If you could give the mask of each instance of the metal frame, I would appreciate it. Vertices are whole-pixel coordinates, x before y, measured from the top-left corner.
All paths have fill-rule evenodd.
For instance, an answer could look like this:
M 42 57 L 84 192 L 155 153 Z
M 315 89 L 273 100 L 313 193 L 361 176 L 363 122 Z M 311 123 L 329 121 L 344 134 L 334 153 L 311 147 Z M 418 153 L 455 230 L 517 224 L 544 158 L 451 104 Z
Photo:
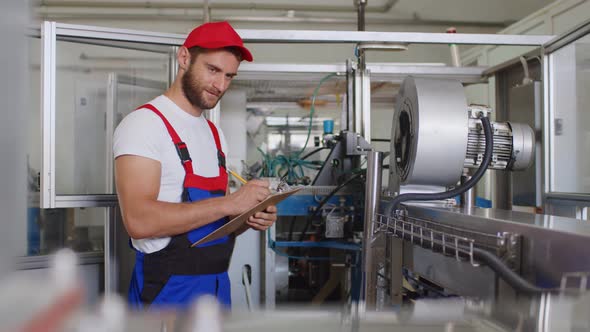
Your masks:
M 379 197 L 381 193 L 383 152 L 369 151 L 367 155 L 367 169 L 366 192 L 365 196 L 364 225 L 362 253 L 363 256 L 362 280 L 360 301 L 362 302 L 361 311 L 368 310 L 374 310 L 376 306 L 376 302 L 377 294 L 376 290 L 377 280 L 377 275 L 373 265 L 374 259 L 373 246 L 375 239 L 376 214 L 379 209 Z
M 481 34 L 458 34 L 436 33 L 394 32 L 343 31 L 286 30 L 263 30 L 239 29 L 238 32 L 245 42 L 261 43 L 375 43 L 437 44 L 495 45 L 539 46 L 551 40 L 555 36 L 545 35 L 527 35 Z
M 184 35 L 109 28 L 48 22 L 44 22 L 41 31 L 43 45 L 42 52 L 42 109 L 43 157 L 41 187 L 41 208 L 104 206 L 112 206 L 102 198 L 94 203 L 82 196 L 75 198 L 68 196 L 62 197 L 55 192 L 55 116 L 56 40 L 81 40 L 86 39 L 91 43 L 107 44 L 114 41 L 122 42 L 147 44 L 177 47 L 183 44 Z M 323 43 L 396 42 L 431 44 L 482 44 L 513 45 L 537 45 L 550 39 L 550 36 L 528 36 L 460 34 L 402 33 L 375 32 L 324 31 L 294 31 L 238 30 L 245 42 L 262 43 Z M 452 68 L 445 66 L 409 64 L 396 64 L 392 65 L 382 64 L 369 64 L 365 75 L 359 75 L 359 96 L 357 106 L 360 111 L 355 120 L 356 130 L 368 137 L 370 133 L 370 91 L 370 71 L 375 79 L 389 80 L 401 78 L 410 74 L 417 74 L 431 77 L 455 75 L 466 83 L 475 83 L 482 82 L 481 74 L 484 68 Z M 279 64 L 275 65 L 255 64 L 244 64 L 240 71 L 247 76 L 255 72 L 308 73 L 346 72 L 346 65 L 299 65 Z M 117 197 L 111 197 L 107 200 L 115 201 Z M 174 66 L 173 59 L 170 66 Z M 212 116 L 218 120 L 219 116 Z M 219 112 L 212 111 L 213 115 Z
M 40 208 L 52 208 L 56 207 L 55 196 L 55 158 L 55 111 L 56 103 L 55 99 L 56 75 L 56 23 L 52 22 L 44 22 L 42 26 L 41 37 L 42 38 L 41 71 L 42 78 L 41 83 L 41 97 L 42 151 L 41 185 L 40 204 Z
M 110 207 L 108 211 L 104 226 L 104 290 L 105 294 L 111 294 L 116 293 L 117 287 L 118 266 L 116 256 L 116 225 L 115 227 L 116 219 L 116 207 Z
M 548 42 L 543 45 L 543 50 L 545 54 L 550 54 L 572 43 L 590 33 L 590 20 L 585 22 L 578 25 L 562 35 L 554 38 Z
M 48 22 L 44 22 L 41 30 L 42 46 L 42 122 L 43 154 L 41 192 L 41 208 L 99 207 L 117 207 L 116 195 L 55 195 L 55 123 L 56 107 L 55 103 L 56 65 L 56 41 L 63 40 L 108 45 L 124 42 L 120 47 L 156 51 L 148 45 L 161 45 L 176 48 L 184 42 L 185 35 L 159 33 Z M 539 46 L 550 40 L 553 36 L 526 36 L 482 34 L 410 33 L 342 31 L 305 31 L 237 30 L 246 43 L 295 43 L 318 44 L 377 42 L 424 44 L 521 45 Z M 452 68 L 445 66 L 434 66 L 410 64 L 369 64 L 358 74 L 357 107 L 356 119 L 348 119 L 356 126 L 356 130 L 370 139 L 370 72 L 374 79 L 399 79 L 410 74 L 424 75 L 430 77 L 453 75 L 467 83 L 478 83 L 486 80 L 482 76 L 483 68 Z M 244 64 L 240 71 L 245 76 L 263 72 L 302 74 L 310 73 L 347 72 L 347 65 L 331 65 L 286 65 Z M 274 289 L 273 274 L 268 271 L 274 271 L 274 253 L 266 249 L 265 262 L 265 282 L 266 308 L 274 308 Z M 373 195 L 368 195 L 366 205 L 378 208 L 377 202 L 380 192 L 380 182 L 381 171 L 375 171 L 368 181 L 374 182 Z M 115 209 L 111 208 L 109 213 L 110 219 L 105 225 L 105 241 L 110 241 L 109 233 L 113 231 L 112 218 Z M 105 267 L 105 283 L 108 291 L 113 288 L 111 277 L 115 271 Z M 110 242 L 105 244 L 105 257 L 109 260 L 114 251 Z M 170 79 L 175 77 L 175 60 L 171 59 L 170 64 L 171 68 Z M 367 247 L 363 257 L 371 257 L 372 249 Z M 381 164 L 377 160 L 369 158 L 369 165 Z M 367 236 L 372 236 L 372 232 L 367 232 Z M 374 217 L 374 209 L 370 216 Z
M 47 268 L 51 267 L 51 258 L 55 255 L 51 254 L 52 255 L 26 256 L 20 256 L 16 258 L 15 266 L 17 270 L 23 270 L 40 269 Z M 104 258 L 102 252 L 82 252 L 82 253 L 76 253 L 78 265 L 101 264 L 104 262 Z
M 238 33 L 245 42 L 256 43 L 340 43 L 378 43 L 382 42 L 391 43 L 426 44 L 456 44 L 479 45 L 498 45 L 539 46 L 552 40 L 555 36 L 547 35 L 527 35 L 483 34 L 457 34 L 435 33 L 397 32 L 340 31 L 288 30 L 237 29 Z M 126 29 L 117 29 L 111 28 L 59 23 L 56 28 L 59 35 L 79 37 L 158 44 L 179 46 L 184 42 L 185 36 L 181 34 L 163 33 Z
M 543 148 L 544 152 L 544 182 L 543 186 L 544 192 L 544 197 L 550 197 L 567 195 L 568 196 L 576 196 L 575 200 L 582 200 L 584 196 L 577 193 L 561 193 L 555 191 L 555 156 L 554 158 L 555 147 L 553 138 L 555 129 L 553 123 L 555 116 L 555 97 L 554 93 L 555 89 L 553 74 L 555 67 L 554 53 L 564 47 L 572 44 L 578 40 L 590 34 L 590 20 L 580 25 L 579 25 L 563 35 L 555 38 L 543 45 L 543 60 L 544 100 L 543 133 L 544 144 Z M 584 201 L 590 201 L 590 196 L 588 196 Z

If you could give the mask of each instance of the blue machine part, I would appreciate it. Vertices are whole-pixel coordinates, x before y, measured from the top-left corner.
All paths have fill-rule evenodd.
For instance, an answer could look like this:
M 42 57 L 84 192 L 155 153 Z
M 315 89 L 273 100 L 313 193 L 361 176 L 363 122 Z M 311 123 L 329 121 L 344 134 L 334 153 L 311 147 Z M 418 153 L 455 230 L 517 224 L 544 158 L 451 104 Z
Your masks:
M 40 208 L 28 208 L 27 211 L 27 255 L 40 255 L 40 246 L 41 242 L 40 237 L 40 229 L 39 222 Z
M 305 195 L 292 195 L 284 200 L 277 204 L 278 216 L 304 216 L 309 215 L 310 211 L 310 207 L 317 207 L 319 202 L 323 196 Z M 339 198 L 342 196 L 335 195 L 328 200 L 327 204 L 340 205 Z M 347 194 L 345 204 L 349 206 L 352 204 L 352 198 Z
M 334 121 L 332 120 L 324 120 L 323 123 L 324 134 L 331 134 L 333 133 L 334 125 Z
M 476 207 L 483 208 L 492 208 L 492 201 L 478 196 L 476 198 L 475 205 Z M 461 204 L 461 200 L 460 196 L 456 196 L 455 199 L 457 203 L 457 204 Z

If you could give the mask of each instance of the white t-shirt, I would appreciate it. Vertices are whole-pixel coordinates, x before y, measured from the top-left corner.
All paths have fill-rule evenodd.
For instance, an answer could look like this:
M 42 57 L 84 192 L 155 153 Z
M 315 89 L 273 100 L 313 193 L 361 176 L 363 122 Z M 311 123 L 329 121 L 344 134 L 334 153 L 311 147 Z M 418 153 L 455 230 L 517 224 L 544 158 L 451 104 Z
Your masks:
M 114 132 L 113 143 L 114 158 L 124 155 L 134 155 L 148 158 L 161 162 L 161 169 L 160 189 L 157 200 L 168 202 L 181 202 L 185 172 L 175 147 L 162 119 L 149 109 L 140 109 L 132 112 L 123 119 Z M 219 175 L 217 150 L 212 132 L 204 116 L 196 117 L 184 111 L 166 96 L 162 95 L 149 102 L 162 113 L 176 131 L 182 141 L 186 143 L 192 160 L 194 174 L 206 177 L 214 177 Z M 131 239 L 134 247 L 138 250 L 145 253 L 151 253 L 162 249 L 168 245 L 170 237 L 139 239 Z M 219 134 L 223 152 L 227 155 L 227 145 L 221 129 L 217 127 Z

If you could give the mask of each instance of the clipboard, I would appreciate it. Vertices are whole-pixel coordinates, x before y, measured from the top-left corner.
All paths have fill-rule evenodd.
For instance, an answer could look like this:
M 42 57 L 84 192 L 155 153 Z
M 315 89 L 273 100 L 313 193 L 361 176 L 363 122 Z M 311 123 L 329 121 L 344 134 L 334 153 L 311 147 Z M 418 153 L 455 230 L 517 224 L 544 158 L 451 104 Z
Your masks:
M 293 189 L 283 192 L 269 195 L 266 199 L 247 211 L 234 218 L 216 230 L 191 245 L 193 247 L 206 242 L 212 241 L 231 234 L 246 227 L 246 222 L 248 218 L 258 212 L 264 211 L 269 205 L 275 205 L 302 189 L 301 187 L 299 188 Z

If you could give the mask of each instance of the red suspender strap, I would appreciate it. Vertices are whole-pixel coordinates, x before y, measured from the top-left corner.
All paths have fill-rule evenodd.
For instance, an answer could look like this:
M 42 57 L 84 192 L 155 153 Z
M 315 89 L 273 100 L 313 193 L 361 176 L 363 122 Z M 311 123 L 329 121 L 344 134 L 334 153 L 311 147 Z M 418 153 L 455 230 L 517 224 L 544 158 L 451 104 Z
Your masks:
M 216 127 L 211 121 L 207 120 L 209 126 L 214 137 L 215 142 L 218 153 L 218 160 L 219 166 L 223 168 L 224 169 L 223 171 L 225 171 L 226 165 L 225 155 L 223 151 L 222 150 L 220 139 L 218 131 Z M 220 170 L 220 175 L 222 171 L 222 170 Z
M 207 120 L 209 126 L 211 130 L 214 137 L 215 142 L 217 150 L 220 151 L 222 151 L 219 135 L 216 127 L 211 121 Z
M 136 109 L 139 109 L 137 110 L 145 108 L 150 110 L 160 117 L 165 125 L 168 132 L 175 146 L 181 160 L 184 169 L 186 174 L 193 174 L 192 160 L 191 160 L 186 144 L 182 142 L 179 136 L 176 132 L 172 126 L 164 116 L 157 108 L 150 104 L 145 104 Z

